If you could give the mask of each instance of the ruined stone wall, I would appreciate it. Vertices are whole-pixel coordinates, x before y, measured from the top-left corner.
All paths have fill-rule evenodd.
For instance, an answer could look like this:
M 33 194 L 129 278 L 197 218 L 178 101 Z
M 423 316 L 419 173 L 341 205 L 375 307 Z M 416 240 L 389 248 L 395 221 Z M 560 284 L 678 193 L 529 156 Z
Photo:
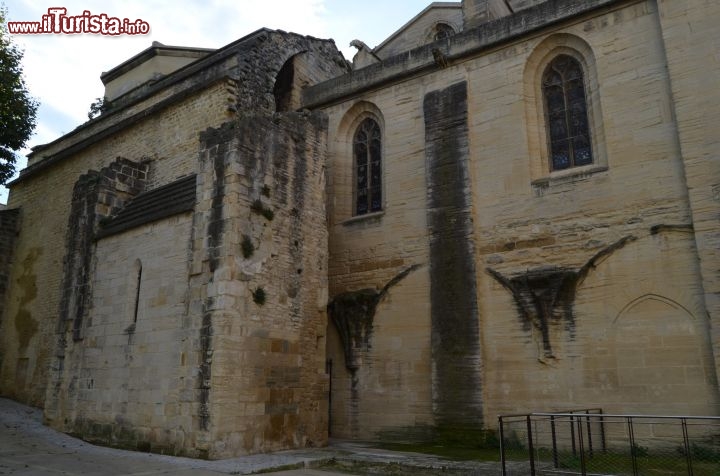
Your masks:
M 239 115 L 253 116 L 259 114 L 270 114 L 283 109 L 277 107 L 274 91 L 278 80 L 278 74 L 288 59 L 295 57 L 297 61 L 297 78 L 302 80 L 294 84 L 295 87 L 301 87 L 328 79 L 347 72 L 349 68 L 340 52 L 338 52 L 332 40 L 321 40 L 307 36 L 267 30 L 260 30 L 254 36 L 253 40 L 238 53 L 238 66 L 235 72 L 238 89 L 237 111 Z
M 0 393 L 37 406 L 44 406 L 46 386 L 48 382 L 51 355 L 57 345 L 56 336 L 62 292 L 63 265 L 66 254 L 66 236 L 74 186 L 78 178 L 92 169 L 98 171 L 121 156 L 138 162 L 144 159 L 150 159 L 147 188 L 155 188 L 196 170 L 199 130 L 210 124 L 219 124 L 228 119 L 226 83 L 218 83 L 202 93 L 194 95 L 153 115 L 138 121 L 131 130 L 119 131 L 112 136 L 81 151 L 70 159 L 48 169 L 46 173 L 34 175 L 11 186 L 9 201 L 12 207 L 21 207 L 24 219 L 17 241 L 10 279 L 13 285 L 3 321 L 2 347 L 5 355 L 0 372 Z M 27 345 L 20 346 L 16 326 L 31 330 L 27 335 Z M 20 379 L 16 369 L 19 359 L 26 359 L 25 379 Z M 42 291 L 42 295 L 28 292 L 32 287 Z
M 330 166 L 330 297 L 368 288 L 378 290 L 409 263 L 427 265 L 407 276 L 379 302 L 356 370 L 344 367 L 343 338 L 336 328 L 329 331 L 328 354 L 333 359 L 332 434 L 365 438 L 388 435 L 412 437 L 443 420 L 437 405 L 439 360 L 433 349 L 447 317 L 432 317 L 438 300 L 433 284 L 446 285 L 452 274 L 433 272 L 433 262 L 440 260 L 431 223 L 436 207 L 424 184 L 435 175 L 440 183 L 456 185 L 459 196 L 468 200 L 469 219 L 458 215 L 451 226 L 470 221 L 471 232 L 457 237 L 473 245 L 474 274 L 456 284 L 457 305 L 477 294 L 478 346 L 460 345 L 477 359 L 479 372 L 467 371 L 468 383 L 481 394 L 467 393 L 462 407 L 469 410 L 481 403 L 485 423 L 492 426 L 498 414 L 569 408 L 601 407 L 618 412 L 719 414 L 718 386 L 698 258 L 715 248 L 697 244 L 687 188 L 656 4 L 652 1 L 617 4 L 614 9 L 562 23 L 534 37 L 487 51 L 416 78 L 410 78 L 326 107 L 332 137 Z M 585 70 L 595 163 L 587 168 L 549 173 L 543 112 L 538 79 L 550 58 L 559 53 L 575 54 Z M 443 180 L 426 160 L 429 130 L 436 126 L 423 102 L 460 82 L 467 82 L 468 186 L 464 185 L 462 166 L 447 166 Z M 352 218 L 352 135 L 362 116 L 380 117 L 383 128 L 384 212 Z M 460 320 L 449 328 L 472 334 L 472 327 Z M 307 97 L 332 96 L 337 92 L 316 90 Z M 445 142 L 448 146 L 460 136 L 454 133 Z M 447 258 L 448 264 L 459 255 L 454 250 Z
M 192 418 L 196 413 L 196 382 L 193 376 L 198 361 L 190 343 L 196 336 L 190 332 L 191 320 L 187 314 L 187 296 L 189 239 L 192 222 L 190 214 L 186 213 L 101 239 L 97 242 L 93 267 L 92 302 L 89 321 L 85 325 L 82 346 L 66 357 L 69 382 L 56 412 L 45 411 L 55 418 L 53 425 L 88 440 L 125 448 L 173 454 L 189 454 L 195 443 Z
M 276 108 L 274 90 L 282 66 L 298 54 L 298 73 L 288 87 L 297 98 L 300 87 L 346 71 L 348 66 L 331 41 L 261 29 L 172 75 L 120 98 L 112 111 L 36 152 L 35 160 L 12 187 L 10 203 L 21 208 L 25 218 L 11 279 L 27 286 L 28 299 L 17 288 L 7 313 L 32 331 L 19 348 L 17 331 L 2 333 L 4 358 L 0 375 L 0 392 L 45 408 L 45 420 L 55 427 L 106 444 L 205 457 L 217 457 L 325 443 L 327 436 L 327 380 L 324 374 L 327 239 L 324 229 L 324 172 L 326 129 L 322 116 L 289 115 L 272 117 Z M 191 200 L 173 213 L 185 213 L 199 204 L 191 219 L 168 218 L 161 209 L 150 213 L 150 219 L 122 224 L 121 215 L 132 207 L 157 207 L 147 196 L 165 200 L 176 192 Z M 127 323 L 133 296 L 128 296 L 135 262 L 142 271 L 134 323 Z M 224 124 L 221 133 L 208 133 L 201 143 L 201 131 Z M 18 362 L 27 380 L 19 381 Z M 192 195 L 186 189 L 188 184 L 198 186 Z
M 327 438 L 327 402 L 328 382 L 325 372 L 325 348 L 327 288 L 327 234 L 325 226 L 325 169 L 327 132 L 325 118 L 319 113 L 287 113 L 243 119 L 204 133 L 199 181 L 205 188 L 195 211 L 190 311 L 203 317 L 197 332 L 200 353 L 199 380 L 199 450 L 211 459 L 295 447 L 325 445 Z

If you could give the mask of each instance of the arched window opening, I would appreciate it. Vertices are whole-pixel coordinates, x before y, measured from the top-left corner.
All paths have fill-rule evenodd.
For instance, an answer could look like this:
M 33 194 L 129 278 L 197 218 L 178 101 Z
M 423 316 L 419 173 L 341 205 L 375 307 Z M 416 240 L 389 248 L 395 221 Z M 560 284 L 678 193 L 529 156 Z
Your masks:
M 443 40 L 450 37 L 454 35 L 455 33 L 454 29 L 449 25 L 445 23 L 438 23 L 435 27 L 434 41 Z
M 551 170 L 555 171 L 592 164 L 593 160 L 587 106 L 582 67 L 576 59 L 568 55 L 560 54 L 547 67 L 542 78 L 542 89 L 545 107 Z
M 382 210 L 382 143 L 380 126 L 374 119 L 366 118 L 359 126 L 354 137 L 353 145 L 355 168 L 355 214 L 360 215 L 375 212 Z
M 284 63 L 277 75 L 273 90 L 273 93 L 275 98 L 276 112 L 285 112 L 294 110 L 297 105 L 295 90 L 295 55 Z

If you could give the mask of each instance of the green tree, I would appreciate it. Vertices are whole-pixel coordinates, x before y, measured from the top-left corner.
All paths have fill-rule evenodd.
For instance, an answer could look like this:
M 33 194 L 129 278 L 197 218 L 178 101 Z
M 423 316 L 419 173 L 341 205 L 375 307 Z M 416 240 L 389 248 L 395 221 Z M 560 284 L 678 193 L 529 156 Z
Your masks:
M 25 146 L 35 126 L 38 103 L 30 95 L 25 84 L 21 62 L 24 53 L 13 43 L 7 28 L 7 9 L 4 5 L 0 7 L 0 184 L 4 184 L 14 175 L 17 156 L 16 151 Z

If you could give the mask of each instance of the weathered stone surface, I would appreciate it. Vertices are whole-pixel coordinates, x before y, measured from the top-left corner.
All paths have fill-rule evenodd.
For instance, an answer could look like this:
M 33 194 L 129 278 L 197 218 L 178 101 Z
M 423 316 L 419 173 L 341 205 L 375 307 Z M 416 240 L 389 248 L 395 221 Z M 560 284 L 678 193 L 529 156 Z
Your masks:
M 442 183 L 455 192 L 468 188 L 470 217 L 447 222 L 446 230 L 470 222 L 471 232 L 455 241 L 471 240 L 475 268 L 478 340 L 483 364 L 475 375 L 467 371 L 467 385 L 483 389 L 461 405 L 480 405 L 486 423 L 494 422 L 496 414 L 558 409 L 603 407 L 606 411 L 685 414 L 718 414 L 720 407 L 717 380 L 717 334 L 714 322 L 712 278 L 718 268 L 711 237 L 718 232 L 713 195 L 718 149 L 706 127 L 714 122 L 708 108 L 693 101 L 716 101 L 683 88 L 704 83 L 714 74 L 702 75 L 699 56 L 714 57 L 702 48 L 684 56 L 691 48 L 682 32 L 690 23 L 698 41 L 718 13 L 714 6 L 668 6 L 673 2 L 579 2 L 546 1 L 451 38 L 446 69 L 433 69 L 430 48 L 414 50 L 307 90 L 306 99 L 328 113 L 332 143 L 330 158 L 330 293 L 378 286 L 392 271 L 374 265 L 379 262 L 432 263 L 441 257 L 432 248 L 431 215 L 439 212 L 425 199 L 426 181 L 433 173 L 425 159 L 429 147 L 420 147 L 435 124 L 420 99 L 453 83 L 467 81 L 468 182 L 454 169 Z M 410 290 L 399 287 L 375 313 L 372 336 L 356 385 L 342 366 L 333 365 L 333 435 L 365 437 L 424 438 L 441 417 L 429 384 L 438 371 L 432 356 L 434 294 L 432 273 L 416 273 Z M 584 60 L 594 140 L 594 166 L 553 173 L 547 165 L 545 117 L 537 80 L 554 54 L 571 52 Z M 363 113 L 379 117 L 383 126 L 385 204 L 381 215 L 352 217 L 352 133 Z M 328 352 L 334 363 L 343 355 L 336 331 L 329 330 Z M 537 21 L 547 28 L 531 38 L 523 36 Z M 504 284 L 486 272 L 487 267 L 496 272 Z M 581 17 L 574 8 L 588 8 Z
M 99 223 L 99 229 L 95 234 L 96 238 L 107 236 L 181 213 L 193 211 L 196 199 L 196 178 L 193 174 L 148 192 L 139 194 L 130 200 L 116 213 Z
M 339 334 L 345 353 L 345 365 L 351 372 L 356 370 L 360 367 L 361 359 L 361 354 L 368 352 L 372 334 L 373 320 L 377 306 L 390 289 L 413 271 L 419 268 L 419 265 L 414 265 L 400 273 L 392 279 L 379 291 L 372 289 L 364 289 L 346 292 L 333 297 L 328 305 L 328 312 Z
M 0 336 L 2 335 L 3 329 L 3 325 L 5 312 L 5 302 L 10 285 L 9 281 L 10 267 L 13 259 L 15 239 L 20 225 L 20 209 L 4 209 L 0 211 Z M 0 368 L 2 368 L 2 364 L 4 353 L 4 348 L 0 346 Z M 35 326 L 32 321 L 26 323 L 28 330 L 32 330 Z
M 659 28 L 661 32 L 668 69 L 670 87 L 668 92 L 673 101 L 677 124 L 677 147 L 681 156 L 697 246 L 706 309 L 710 317 L 716 369 L 720 372 L 720 230 L 717 223 L 720 212 L 720 143 L 713 124 L 717 122 L 720 111 L 720 98 L 711 92 L 720 74 L 720 63 L 716 49 L 709 46 L 720 41 L 720 34 L 714 26 L 714 21 L 720 14 L 720 5 L 713 3 L 690 1 L 683 4 L 662 0 L 657 3 Z
M 209 457 L 218 458 L 242 452 L 270 451 L 290 447 L 324 445 L 327 438 L 327 378 L 324 374 L 327 288 L 327 236 L 324 230 L 326 122 L 322 114 L 284 113 L 243 119 L 203 134 L 202 141 L 200 180 L 207 188 L 195 211 L 194 228 L 207 236 L 207 242 L 192 250 L 202 252 L 201 272 L 192 276 L 190 283 L 191 295 L 199 298 L 189 306 L 202 308 L 202 321 L 198 334 L 200 364 L 197 373 L 200 412 L 198 432 L 208 432 L 203 439 Z M 253 251 L 247 258 L 242 251 L 243 235 L 253 243 Z M 262 290 L 264 301 L 257 300 L 258 290 Z
M 527 35 L 552 23 L 584 14 L 611 4 L 618 3 L 618 0 L 587 0 L 580 2 L 565 0 L 554 0 L 539 3 L 536 7 L 521 11 L 514 15 L 504 17 L 476 28 L 471 27 L 452 37 L 442 46 L 441 50 L 445 56 L 452 60 L 487 52 L 497 45 L 501 45 L 511 39 Z M 303 91 L 303 103 L 308 107 L 321 107 L 350 95 L 365 92 L 375 87 L 381 87 L 420 74 L 430 73 L 434 69 L 435 61 L 432 51 L 438 46 L 430 44 L 398 54 L 386 59 L 382 63 L 369 66 L 345 75 L 334 78 Z
M 372 52 L 375 56 L 374 61 L 378 58 L 385 59 L 406 51 L 434 42 L 438 33 L 438 26 L 451 28 L 453 32 L 447 31 L 448 37 L 458 33 L 463 30 L 463 11 L 460 3 L 439 2 L 432 3 L 428 7 L 380 44 L 373 48 Z
M 447 429 L 493 427 L 497 414 L 596 407 L 615 413 L 719 414 L 718 235 L 719 197 L 716 81 L 719 7 L 702 0 L 464 1 L 465 30 L 353 72 L 330 41 L 262 29 L 183 68 L 115 99 L 113 109 L 32 154 L 29 166 L 11 186 L 10 206 L 21 211 L 0 213 L 0 242 L 15 250 L 0 265 L 8 284 L 0 324 L 0 393 L 44 407 L 46 422 L 90 439 L 119 446 L 213 458 L 293 447 L 323 445 L 328 435 L 358 438 L 428 439 Z M 593 164 L 552 171 L 542 78 L 556 55 L 571 55 L 582 67 Z M 355 163 L 354 138 L 358 125 L 371 116 L 380 125 L 382 166 L 381 211 L 354 216 L 360 165 Z M 399 33 L 398 42 L 419 38 L 421 20 Z M 13 244 L 14 218 L 23 220 Z
M 10 281 L 20 283 L 7 301 L 11 319 L 3 319 L 0 392 L 45 408 L 45 420 L 53 426 L 105 444 L 195 456 L 215 457 L 325 443 L 327 436 L 327 379 L 324 374 L 327 290 L 327 239 L 324 231 L 326 123 L 321 114 L 274 113 L 298 108 L 300 88 L 347 71 L 347 65 L 331 41 L 262 29 L 177 72 L 115 99 L 111 110 L 55 142 L 36 149 L 28 167 L 12 186 L 12 204 L 22 208 L 26 226 L 20 230 Z M 252 255 L 242 256 L 242 236 L 251 241 Z
M 433 412 L 437 426 L 452 428 L 482 428 L 482 385 L 481 381 L 482 359 L 480 343 L 473 228 L 471 185 L 469 173 L 468 109 L 467 82 L 460 82 L 445 89 L 428 93 L 423 100 L 423 113 L 425 121 L 425 140 L 428 222 L 430 265 L 431 345 L 433 372 Z

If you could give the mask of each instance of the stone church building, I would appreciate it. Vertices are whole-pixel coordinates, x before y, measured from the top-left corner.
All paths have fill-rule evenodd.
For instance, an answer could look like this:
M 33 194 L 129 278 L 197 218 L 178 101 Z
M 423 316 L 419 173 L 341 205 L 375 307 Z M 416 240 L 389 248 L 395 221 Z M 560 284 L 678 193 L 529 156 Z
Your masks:
M 344 438 L 414 440 L 443 430 L 495 428 L 499 414 L 600 407 L 611 413 L 720 415 L 720 326 L 720 2 L 713 0 L 467 0 L 433 3 L 373 50 L 358 40 L 355 61 L 347 62 L 332 41 L 263 28 L 216 51 L 156 44 L 102 75 L 107 100 L 104 113 L 54 141 L 34 148 L 26 168 L 12 184 L 8 208 L 0 212 L 0 395 L 43 408 L 46 424 L 89 440 L 124 447 L 209 458 L 327 444 L 328 434 Z

